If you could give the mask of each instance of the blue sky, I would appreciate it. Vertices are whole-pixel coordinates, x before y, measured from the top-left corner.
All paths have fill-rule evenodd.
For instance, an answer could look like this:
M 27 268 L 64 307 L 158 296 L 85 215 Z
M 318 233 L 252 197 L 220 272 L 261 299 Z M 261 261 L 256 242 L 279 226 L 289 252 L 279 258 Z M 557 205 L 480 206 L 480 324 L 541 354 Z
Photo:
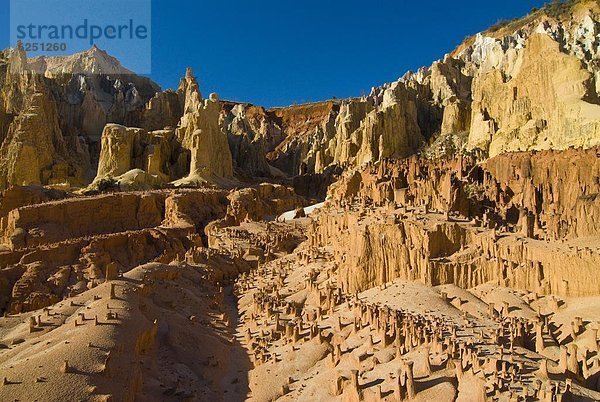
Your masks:
M 218 0 L 152 0 L 152 78 L 164 88 L 176 87 L 187 66 L 193 67 L 204 93 L 217 92 L 225 99 L 249 102 L 265 106 L 282 106 L 294 103 L 327 99 L 334 96 L 341 98 L 368 93 L 371 87 L 395 80 L 406 72 L 429 64 L 454 48 L 467 36 L 485 29 L 499 20 L 523 16 L 533 7 L 540 7 L 546 0 L 492 0 L 426 1 L 380 0 L 369 1 L 289 0 L 228 1 Z M 8 0 L 0 0 L 3 6 L 0 12 L 0 48 L 8 47 Z

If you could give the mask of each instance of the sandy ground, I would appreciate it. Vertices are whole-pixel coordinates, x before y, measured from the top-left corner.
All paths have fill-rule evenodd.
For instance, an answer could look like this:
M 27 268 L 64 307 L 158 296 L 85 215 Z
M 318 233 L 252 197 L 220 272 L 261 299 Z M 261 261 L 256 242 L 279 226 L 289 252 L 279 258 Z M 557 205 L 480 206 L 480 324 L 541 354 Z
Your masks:
M 42 310 L 0 318 L 0 400 L 65 401 L 69 400 L 220 401 L 319 401 L 396 400 L 399 380 L 408 373 L 407 364 L 411 361 L 415 401 L 481 401 L 483 391 L 501 402 L 517 395 L 533 397 L 539 385 L 546 386 L 548 378 L 539 372 L 542 359 L 548 359 L 551 380 L 564 392 L 567 377 L 573 381 L 569 395 L 577 401 L 600 400 L 600 393 L 594 392 L 599 376 L 597 331 L 600 321 L 600 297 L 560 299 L 497 286 L 490 282 L 469 290 L 450 285 L 431 287 L 419 282 L 396 280 L 354 295 L 343 294 L 337 287 L 338 270 L 327 247 L 315 249 L 305 243 L 290 253 L 287 249 L 302 236 L 283 236 L 305 230 L 307 219 L 283 223 L 244 223 L 211 236 L 213 251 L 197 247 L 184 260 L 167 264 L 151 263 L 133 269 L 120 278 L 102 284 Z M 561 345 L 577 344 L 579 360 L 587 363 L 585 376 L 558 372 L 561 358 Z M 548 331 L 543 333 L 543 349 L 537 351 L 534 324 L 539 320 L 546 320 Z M 523 322 L 527 335 L 511 346 L 510 334 Z M 575 317 L 582 317 L 580 328 L 573 333 Z M 421 334 L 409 341 L 398 335 Z M 402 317 L 395 327 L 392 313 Z

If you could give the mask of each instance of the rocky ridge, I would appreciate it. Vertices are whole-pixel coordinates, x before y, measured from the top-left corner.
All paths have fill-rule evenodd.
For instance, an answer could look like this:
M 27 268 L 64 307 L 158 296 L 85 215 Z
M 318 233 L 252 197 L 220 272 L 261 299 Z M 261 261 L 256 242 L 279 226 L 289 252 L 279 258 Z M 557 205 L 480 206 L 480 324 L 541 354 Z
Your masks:
M 21 48 L 3 52 L 3 116 L 1 125 L 4 150 L 0 157 L 9 167 L 1 184 L 4 188 L 11 184 L 52 184 L 87 185 L 93 177 L 101 151 L 101 135 L 107 122 L 152 131 L 180 128 L 179 140 L 190 153 L 195 131 L 216 132 L 217 127 L 227 135 L 232 166 L 220 135 L 209 141 L 224 163 L 213 172 L 215 166 L 200 174 L 208 177 L 190 182 L 214 181 L 213 173 L 220 177 L 277 177 L 304 174 L 324 174 L 336 167 L 354 167 L 392 157 L 403 157 L 419 152 L 435 157 L 464 151 L 474 152 L 482 159 L 506 152 L 598 146 L 598 54 L 599 10 L 596 2 L 585 0 L 559 6 L 549 6 L 498 29 L 487 31 L 468 39 L 445 57 L 416 72 L 408 72 L 396 82 L 373 88 L 368 96 L 267 110 L 254 105 L 211 102 L 204 104 L 184 93 L 197 85 L 184 80 L 177 91 L 162 91 L 148 79 L 131 74 L 102 50 L 96 48 L 72 57 L 28 60 Z M 30 131 L 56 148 L 31 149 L 26 138 L 21 139 L 23 131 Z M 29 169 L 14 163 L 21 154 L 36 156 L 41 166 Z M 215 113 L 220 110 L 220 121 L 204 126 L 203 114 Z M 35 127 L 41 119 L 57 122 L 49 127 Z M 203 161 L 196 173 L 202 172 L 210 161 Z M 189 171 L 170 176 L 174 180 L 180 178 Z
M 83 56 L 52 61 L 46 73 L 34 72 L 20 48 L 2 53 L 2 123 L 7 130 L 1 148 L 0 257 L 0 399 L 93 400 L 158 400 L 511 401 L 600 400 L 600 285 L 596 279 L 600 258 L 600 150 L 596 140 L 597 3 L 584 0 L 547 8 L 469 39 L 445 59 L 360 98 L 272 109 L 223 101 L 214 93 L 204 100 L 192 71 L 188 70 L 177 91 L 154 91 L 154 85 L 137 77 L 73 74 L 59 68 L 93 68 L 96 58 L 111 61 L 94 49 Z M 81 152 L 72 152 L 72 135 L 78 136 Z M 86 177 L 98 158 L 94 181 Z M 91 113 L 108 105 L 109 114 Z

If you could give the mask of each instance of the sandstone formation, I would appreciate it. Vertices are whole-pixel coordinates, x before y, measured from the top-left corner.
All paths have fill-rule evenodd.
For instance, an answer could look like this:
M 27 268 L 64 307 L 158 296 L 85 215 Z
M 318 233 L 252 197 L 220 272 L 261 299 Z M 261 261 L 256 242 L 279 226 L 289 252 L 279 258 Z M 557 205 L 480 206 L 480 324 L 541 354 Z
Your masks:
M 422 281 L 433 286 L 449 284 L 470 288 L 492 281 L 502 285 L 538 293 L 566 296 L 591 296 L 600 292 L 597 281 L 593 280 L 599 259 L 598 249 L 592 240 L 600 233 L 597 196 L 600 191 L 597 180 L 598 164 L 598 148 L 586 151 L 547 152 L 498 156 L 477 167 L 467 158 L 427 163 L 417 158 L 410 158 L 400 162 L 389 161 L 348 175 L 332 188 L 332 206 L 314 225 L 313 244 L 330 244 L 340 267 L 338 283 L 348 292 L 361 291 L 397 278 Z
M 230 193 L 218 190 L 178 190 L 85 197 L 35 204 L 9 211 L 3 231 L 7 250 L 2 254 L 5 315 L 0 364 L 6 379 L 0 395 L 15 397 L 44 394 L 54 401 L 66 398 L 66 391 L 80 382 L 91 385 L 75 387 L 80 398 L 110 397 L 129 400 L 160 394 L 160 399 L 223 399 L 229 392 L 234 399 L 357 400 L 482 400 L 514 397 L 541 400 L 550 396 L 598 399 L 598 354 L 597 323 L 600 319 L 588 306 L 598 304 L 595 275 L 600 250 L 590 241 L 598 236 L 594 215 L 579 216 L 577 204 L 590 202 L 585 193 L 598 191 L 597 184 L 581 171 L 597 171 L 596 150 L 497 156 L 479 168 L 466 158 L 429 163 L 416 158 L 385 162 L 348 175 L 331 189 L 328 203 L 311 217 L 301 217 L 285 223 L 263 220 L 302 204 L 289 189 L 267 184 Z M 536 206 L 531 202 L 550 203 L 560 216 L 580 218 L 570 232 L 551 225 L 530 227 L 531 223 L 548 222 L 551 216 L 532 209 L 533 220 L 511 212 L 511 208 Z M 234 281 L 241 319 L 229 304 L 236 300 L 226 287 Z M 29 353 L 29 342 L 42 342 L 53 347 Z M 558 198 L 528 197 L 528 193 L 556 194 Z M 90 208 L 98 212 L 95 217 L 83 214 Z M 73 220 L 60 213 L 68 209 Z
M 189 68 L 186 76 L 182 81 L 178 91 L 179 101 L 183 108 L 183 115 L 177 129 L 168 128 L 149 132 L 143 129 L 111 124 L 106 125 L 102 133 L 101 144 L 97 175 L 92 184 L 91 189 L 102 189 L 103 182 L 114 180 L 120 189 L 146 189 L 159 187 L 172 181 L 179 186 L 191 186 L 217 182 L 222 183 L 233 177 L 232 159 L 226 136 L 221 129 L 219 122 L 221 107 L 217 94 L 211 94 L 210 99 L 203 101 L 197 82 Z M 163 108 L 159 106 L 158 113 Z
M 204 231 L 207 224 L 222 218 L 227 222 L 258 221 L 301 206 L 305 201 L 286 187 L 264 183 L 255 189 L 245 189 L 251 196 L 236 192 L 229 194 L 222 190 L 181 190 L 145 192 L 118 193 L 87 197 L 78 197 L 52 201 L 52 197 L 61 199 L 61 194 L 29 194 L 25 191 L 21 191 L 23 205 L 10 210 L 11 202 L 7 191 L 0 207 L 7 214 L 0 217 L 0 263 L 2 278 L 6 280 L 0 299 L 10 303 L 9 311 L 26 311 L 43 307 L 64 296 L 77 293 L 95 285 L 108 276 L 108 268 L 122 272 L 149 261 L 170 262 L 177 257 L 183 256 L 191 244 L 204 245 L 207 240 Z M 61 278 L 59 287 L 45 285 L 57 276 Z
M 91 187 L 102 187 L 102 181 L 115 180 L 119 187 L 123 189 L 138 189 L 158 187 L 184 175 L 188 168 L 186 158 L 176 158 L 176 154 L 181 156 L 184 151 L 176 138 L 174 129 L 168 129 L 149 132 L 143 129 L 126 127 L 114 124 L 107 124 L 102 134 L 100 156 L 97 175 Z
M 27 59 L 21 47 L 0 54 L 0 394 L 0 400 L 321 401 L 600 401 L 600 151 L 598 127 L 598 3 L 579 0 L 553 5 L 468 39 L 444 59 L 359 98 L 271 109 L 220 100 L 215 93 L 204 100 L 192 71 L 188 70 L 177 91 L 160 91 L 151 81 L 133 75 L 99 48 L 69 57 Z
M 469 147 L 487 150 L 491 157 L 504 152 L 536 149 L 563 149 L 573 146 L 586 148 L 598 144 L 600 109 L 593 75 L 585 69 L 580 60 L 576 56 L 565 54 L 560 51 L 560 43 L 556 41 L 544 31 L 534 34 L 525 41 L 523 50 L 513 55 L 509 65 L 479 73 L 473 85 L 474 90 L 472 125 L 469 140 Z M 511 79 L 507 80 L 502 71 L 510 71 Z M 504 101 L 498 102 L 498 97 Z
M 68 57 L 27 58 L 21 47 L 2 53 L 3 98 L 0 163 L 4 166 L 0 189 L 15 184 L 65 184 L 71 186 L 88 185 L 94 175 L 101 151 L 101 135 L 107 122 L 141 128 L 149 132 L 176 129 L 176 139 L 189 154 L 182 152 L 169 164 L 180 167 L 189 162 L 188 170 L 174 175 L 163 171 L 172 180 L 186 178 L 181 184 L 213 182 L 231 178 L 234 173 L 240 178 L 325 174 L 334 167 L 354 167 L 392 157 L 403 157 L 419 152 L 435 157 L 469 151 L 483 159 L 507 152 L 578 147 L 588 148 L 599 144 L 598 121 L 598 34 L 600 9 L 594 0 L 580 0 L 564 5 L 551 5 L 524 18 L 487 31 L 468 39 L 445 57 L 416 72 L 409 72 L 397 81 L 374 88 L 368 96 L 266 110 L 258 106 L 219 101 L 216 96 L 203 100 L 191 70 L 182 81 L 178 89 L 161 92 L 156 84 L 123 68 L 117 60 L 95 47 L 86 52 Z M 156 176 L 137 166 L 151 183 L 163 182 L 146 176 Z M 36 159 L 25 167 L 20 155 Z M 41 125 L 39 121 L 51 121 L 50 125 Z M 206 144 L 201 148 L 195 138 Z
M 184 113 L 176 134 L 185 149 L 189 150 L 191 163 L 189 176 L 185 181 L 213 181 L 221 179 L 230 179 L 233 173 L 232 168 L 232 159 L 226 136 L 219 125 L 219 117 L 221 109 L 220 101 L 217 94 L 211 94 L 209 99 L 203 100 L 197 82 L 190 69 L 188 69 L 186 76 L 181 82 L 179 90 L 184 100 Z
M 221 120 L 227 134 L 236 173 L 244 177 L 270 177 L 275 173 L 274 168 L 267 163 L 266 154 L 282 141 L 283 137 L 280 127 L 267 116 L 267 111 L 263 108 L 251 105 L 237 104 L 224 104 Z
M 463 149 L 476 151 L 482 157 L 494 156 L 505 152 L 548 149 L 566 149 L 571 146 L 588 148 L 598 144 L 598 56 L 599 8 L 595 1 L 578 1 L 559 7 L 561 12 L 551 13 L 552 7 L 547 7 L 501 29 L 487 31 L 467 40 L 454 51 L 427 68 L 406 74 L 397 82 L 373 89 L 369 95 L 361 98 L 276 109 L 262 117 L 262 127 L 276 126 L 285 139 L 266 155 L 270 163 L 288 174 L 321 173 L 330 165 L 348 165 L 355 166 L 393 156 L 404 156 L 420 149 L 435 156 L 452 154 Z
M 159 87 L 147 79 L 122 71 L 123 75 L 93 75 L 87 71 L 53 74 L 43 74 L 39 69 L 39 60 L 28 60 L 23 49 L 19 47 L 0 53 L 0 74 L 2 78 L 0 117 L 0 161 L 1 169 L 0 188 L 5 189 L 11 185 L 47 184 L 59 184 L 67 186 L 79 186 L 88 184 L 93 176 L 94 165 L 99 153 L 98 141 L 106 122 L 112 122 L 132 125 L 141 120 L 141 108 Z M 96 48 L 79 56 L 90 66 L 99 58 L 105 56 Z

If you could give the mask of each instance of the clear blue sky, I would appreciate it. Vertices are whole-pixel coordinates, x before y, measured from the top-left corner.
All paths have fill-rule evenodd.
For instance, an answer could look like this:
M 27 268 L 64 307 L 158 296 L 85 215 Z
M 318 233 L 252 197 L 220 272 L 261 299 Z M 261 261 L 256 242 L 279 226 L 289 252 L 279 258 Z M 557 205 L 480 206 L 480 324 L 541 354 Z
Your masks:
M 222 98 L 272 106 L 327 99 L 335 96 L 341 98 L 368 93 L 371 87 L 395 80 L 406 72 L 429 64 L 454 48 L 467 36 L 485 29 L 501 19 L 510 19 L 527 14 L 531 8 L 543 5 L 548 0 L 489 0 L 425 1 L 381 0 L 368 1 L 290 0 L 227 1 L 219 0 L 152 0 L 152 78 L 164 88 L 176 87 L 187 66 L 192 66 L 200 82 L 203 93 L 218 92 Z M 3 9 L 0 13 L 0 48 L 8 47 L 8 0 L 0 0 Z

